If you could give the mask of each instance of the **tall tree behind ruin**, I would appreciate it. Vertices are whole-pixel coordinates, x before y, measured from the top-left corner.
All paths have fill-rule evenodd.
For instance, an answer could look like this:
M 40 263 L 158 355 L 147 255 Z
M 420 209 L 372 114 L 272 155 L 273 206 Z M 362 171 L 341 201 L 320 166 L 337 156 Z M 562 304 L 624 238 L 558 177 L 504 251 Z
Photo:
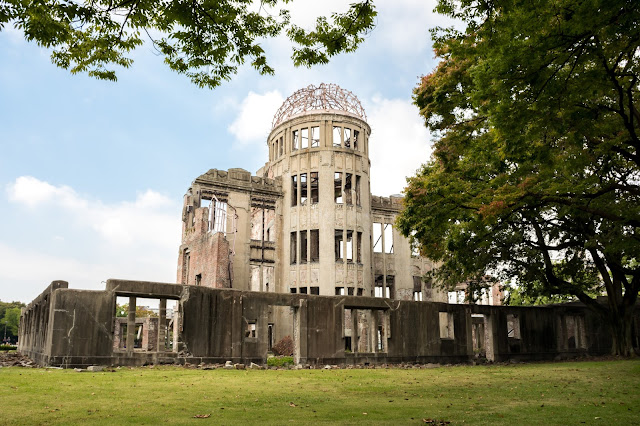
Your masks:
M 440 13 L 463 20 L 467 24 L 466 32 L 437 28 L 433 30 L 435 53 L 442 60 L 434 72 L 424 77 L 414 92 L 414 100 L 435 138 L 434 156 L 409 182 L 406 192 L 406 209 L 397 221 L 400 230 L 420 245 L 422 253 L 442 263 L 434 278 L 445 287 L 467 280 L 473 289 L 481 287 L 487 276 L 517 283 L 524 292 L 546 296 L 571 294 L 596 311 L 611 328 L 614 337 L 612 354 L 632 355 L 631 318 L 640 286 L 640 154 L 638 88 L 640 73 L 640 2 L 619 0 L 567 0 L 532 2 L 512 0 L 458 2 L 441 0 L 437 8 Z M 587 294 L 605 291 L 609 301 L 603 305 Z

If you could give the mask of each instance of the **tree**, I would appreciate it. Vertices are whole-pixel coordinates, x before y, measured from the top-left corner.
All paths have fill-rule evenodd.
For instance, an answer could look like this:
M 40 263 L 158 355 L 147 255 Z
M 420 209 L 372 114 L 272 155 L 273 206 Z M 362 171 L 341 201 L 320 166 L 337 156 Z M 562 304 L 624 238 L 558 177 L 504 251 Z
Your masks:
M 4 340 L 6 330 L 6 338 L 12 341 L 17 340 L 19 323 L 22 308 L 26 306 L 20 302 L 4 302 L 0 301 L 0 340 Z
M 440 0 L 437 11 L 466 22 L 466 31 L 436 28 L 433 32 L 435 53 L 442 60 L 432 73 L 423 77 L 413 97 L 435 138 L 433 158 L 407 183 L 404 212 L 398 217 L 398 228 L 420 246 L 421 252 L 442 264 L 433 275 L 439 285 L 447 287 L 466 281 L 473 288 L 483 284 L 485 276 L 517 283 L 522 293 L 530 297 L 573 295 L 596 312 L 612 330 L 614 354 L 632 355 L 631 320 L 640 287 L 640 139 L 638 85 L 640 74 L 640 2 L 620 0 L 543 0 L 536 2 L 513 0 L 465 0 L 458 4 L 448 0 Z M 608 296 L 604 304 L 591 295 L 604 293 Z
M 334 55 L 355 50 L 363 40 L 363 36 L 373 29 L 376 12 L 371 0 L 353 3 L 345 13 L 334 13 L 331 20 L 319 16 L 314 31 L 307 31 L 291 23 L 288 9 L 280 8 L 292 0 L 263 0 L 258 3 L 251 0 L 179 0 L 167 1 L 133 0 L 60 1 L 54 0 L 30 1 L 9 0 L 0 2 L 0 31 L 8 24 L 13 25 L 24 32 L 26 39 L 53 50 L 51 57 L 53 63 L 74 73 L 85 72 L 96 78 L 116 81 L 116 75 L 111 66 L 129 67 L 133 61 L 128 54 L 143 43 L 143 35 L 147 36 L 172 70 L 187 75 L 197 86 L 215 88 L 237 72 L 237 68 L 247 60 L 261 74 L 273 74 L 274 70 L 268 63 L 261 41 L 285 33 L 295 44 L 292 58 L 296 66 L 325 63 Z M 278 14 L 269 14 L 280 7 Z
M 145 317 L 158 317 L 157 313 L 147 309 L 142 306 L 136 306 L 136 317 L 140 318 Z M 121 305 L 116 303 L 116 317 L 127 317 L 128 315 L 129 304 L 127 303 Z

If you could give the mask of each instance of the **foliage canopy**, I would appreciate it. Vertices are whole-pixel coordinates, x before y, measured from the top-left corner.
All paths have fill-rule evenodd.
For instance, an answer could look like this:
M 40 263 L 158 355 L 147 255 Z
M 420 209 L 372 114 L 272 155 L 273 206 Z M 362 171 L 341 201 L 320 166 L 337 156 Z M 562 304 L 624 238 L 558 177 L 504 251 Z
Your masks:
M 414 100 L 436 140 L 433 158 L 407 183 L 405 212 L 397 219 L 400 230 L 420 245 L 422 253 L 441 263 L 434 276 L 444 287 L 467 281 L 472 291 L 492 280 L 517 283 L 524 295 L 549 297 L 571 294 L 598 312 L 613 329 L 615 353 L 629 355 L 632 351 L 630 336 L 631 316 L 640 287 L 640 119 L 638 94 L 640 73 L 640 2 L 619 0 L 463 1 L 440 0 L 437 11 L 462 20 L 467 24 L 466 32 L 439 28 L 433 29 L 435 53 L 442 60 L 432 73 L 424 77 L 414 92 Z M 590 294 L 607 294 L 608 304 L 599 303 Z
M 290 12 L 283 7 L 293 0 L 199 0 L 195 1 L 175 0 L 168 1 L 134 0 L 58 1 L 54 0 L 30 1 L 8 0 L 0 2 L 0 31 L 7 23 L 23 30 L 26 39 L 53 50 L 51 57 L 54 64 L 75 73 L 87 72 L 92 77 L 116 81 L 116 74 L 112 66 L 129 67 L 133 62 L 130 53 L 148 37 L 171 69 L 187 76 L 200 87 L 215 88 L 235 74 L 239 66 L 248 61 L 261 74 L 273 74 L 274 70 L 269 64 L 261 41 L 285 33 L 294 44 L 292 59 L 296 66 L 308 66 L 325 63 L 334 55 L 355 50 L 362 41 L 364 36 L 374 28 L 376 12 L 372 0 L 355 1 L 345 13 L 333 13 L 330 19 L 319 17 L 313 30 L 309 32 L 290 22 Z

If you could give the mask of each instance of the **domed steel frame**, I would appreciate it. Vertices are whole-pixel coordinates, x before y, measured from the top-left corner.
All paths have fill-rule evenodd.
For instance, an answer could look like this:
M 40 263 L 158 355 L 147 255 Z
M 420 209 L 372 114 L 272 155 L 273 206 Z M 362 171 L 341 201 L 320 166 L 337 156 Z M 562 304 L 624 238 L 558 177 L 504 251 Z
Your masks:
M 273 118 L 272 129 L 291 118 L 311 111 L 318 110 L 331 112 L 336 111 L 353 115 L 365 121 L 366 121 L 366 114 L 359 100 L 352 92 L 345 90 L 334 84 L 328 84 L 322 83 L 318 87 L 311 85 L 297 91 L 287 98 L 283 104 L 278 110 Z

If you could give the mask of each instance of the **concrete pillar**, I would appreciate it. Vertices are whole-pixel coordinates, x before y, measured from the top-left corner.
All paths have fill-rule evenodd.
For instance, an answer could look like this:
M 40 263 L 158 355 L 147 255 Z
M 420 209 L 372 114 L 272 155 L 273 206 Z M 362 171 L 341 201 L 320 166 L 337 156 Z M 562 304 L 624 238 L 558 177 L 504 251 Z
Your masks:
M 165 342 L 166 324 L 165 326 L 166 318 L 166 299 L 162 298 L 164 299 L 160 299 L 159 308 L 158 328 L 157 337 L 157 343 L 156 350 L 159 352 L 165 352 Z
M 135 332 L 136 302 L 136 298 L 134 295 L 133 297 L 129 297 L 129 301 L 127 321 L 126 351 L 129 353 L 132 353 L 134 348 Z
M 351 311 L 352 325 L 352 332 L 351 341 L 352 351 L 354 354 L 358 352 L 358 313 L 357 309 L 352 309 Z

